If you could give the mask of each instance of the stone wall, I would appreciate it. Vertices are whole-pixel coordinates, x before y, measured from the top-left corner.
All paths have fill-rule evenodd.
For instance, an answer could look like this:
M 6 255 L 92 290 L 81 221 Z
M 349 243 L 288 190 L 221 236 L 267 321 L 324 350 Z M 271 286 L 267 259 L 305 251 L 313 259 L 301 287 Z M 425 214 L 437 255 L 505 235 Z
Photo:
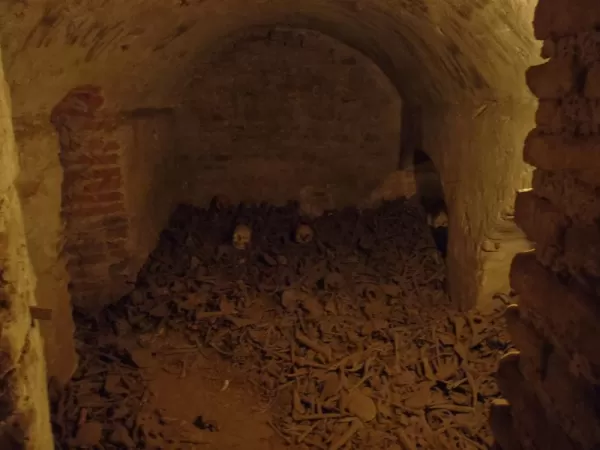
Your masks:
M 214 194 L 224 194 L 234 201 L 257 200 L 282 204 L 290 200 L 299 199 L 308 188 L 326 191 L 335 207 L 360 204 L 369 198 L 371 193 L 398 169 L 400 150 L 401 103 L 399 94 L 390 81 L 370 59 L 340 42 L 318 32 L 280 27 L 267 27 L 236 34 L 210 52 L 198 66 L 189 89 L 188 100 L 178 115 L 178 143 L 175 155 L 185 185 L 181 198 L 186 202 L 202 206 L 207 205 Z
M 524 147 L 524 160 L 536 167 L 533 179 L 533 189 L 520 192 L 516 201 L 515 220 L 536 245 L 536 251 L 520 254 L 513 260 L 510 283 L 518 295 L 518 304 L 508 308 L 507 321 L 511 335 L 518 349 L 504 357 L 499 367 L 498 381 L 506 400 L 497 402 L 492 409 L 492 425 L 499 444 L 505 449 L 600 449 L 600 351 L 600 250 L 600 232 L 598 226 L 600 215 L 600 107 L 600 9 L 595 1 L 541 0 L 536 12 L 535 23 L 536 38 L 544 41 L 543 56 L 550 59 L 545 63 L 531 68 L 526 75 L 531 90 L 540 100 L 536 121 L 538 126 L 529 134 Z
M 42 343 L 37 322 L 30 316 L 30 307 L 36 305 L 34 271 L 30 263 L 27 247 L 20 202 L 15 182 L 19 172 L 19 168 L 11 120 L 11 105 L 4 74 L 0 65 L 0 448 L 10 450 L 52 450 L 53 444 L 49 419 L 49 409 L 46 388 L 46 374 Z

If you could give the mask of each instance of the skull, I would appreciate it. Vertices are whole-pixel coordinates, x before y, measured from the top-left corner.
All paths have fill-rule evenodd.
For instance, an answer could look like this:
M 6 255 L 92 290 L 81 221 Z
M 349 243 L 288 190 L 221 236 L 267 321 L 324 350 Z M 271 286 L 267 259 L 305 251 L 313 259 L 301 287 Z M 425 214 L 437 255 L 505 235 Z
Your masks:
M 308 243 L 312 241 L 314 236 L 314 233 L 311 227 L 305 224 L 301 224 L 296 228 L 295 235 L 295 241 L 298 243 L 304 244 Z
M 233 234 L 232 243 L 233 247 L 239 250 L 243 250 L 247 248 L 251 241 L 252 235 L 252 231 L 250 227 L 246 225 L 238 225 L 235 229 Z

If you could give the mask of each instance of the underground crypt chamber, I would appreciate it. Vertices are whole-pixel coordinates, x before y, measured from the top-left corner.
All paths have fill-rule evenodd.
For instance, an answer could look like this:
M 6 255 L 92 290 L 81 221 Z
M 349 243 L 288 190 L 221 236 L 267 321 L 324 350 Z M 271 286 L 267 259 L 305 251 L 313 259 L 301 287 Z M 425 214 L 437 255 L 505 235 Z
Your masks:
M 469 116 L 430 107 L 404 95 L 387 67 L 342 41 L 305 27 L 259 26 L 226 36 L 199 57 L 175 104 L 118 107 L 118 96 L 101 83 L 75 85 L 53 103 L 48 115 L 33 119 L 17 104 L 13 124 L 21 171 L 17 178 L 27 244 L 37 281 L 36 296 L 46 299 L 31 311 L 44 336 L 53 448 L 251 449 L 490 449 L 495 445 L 488 419 L 491 406 L 501 396 L 494 376 L 501 356 L 512 348 L 501 313 L 514 300 L 507 284 L 511 256 L 531 246 L 513 222 L 514 191 L 529 185 L 530 170 L 510 151 L 484 164 L 502 167 L 505 172 L 480 174 L 474 149 L 449 137 L 456 130 L 478 132 L 464 140 L 476 146 L 490 122 L 498 126 L 493 108 L 469 105 Z M 521 129 L 500 135 L 507 147 L 524 136 Z M 57 150 L 40 162 L 35 153 L 42 145 Z M 36 218 L 52 209 L 56 216 L 42 225 Z M 42 243 L 59 240 L 55 254 Z
M 154 226 L 159 236 L 135 277 L 125 281 L 128 291 L 116 302 L 109 296 L 102 311 L 87 312 L 88 294 L 79 295 L 75 318 L 79 364 L 67 389 L 51 390 L 54 433 L 57 447 L 156 448 L 383 448 L 487 448 L 492 445 L 487 410 L 499 393 L 493 375 L 500 353 L 510 346 L 497 316 L 508 299 L 493 297 L 484 312 L 461 313 L 448 299 L 446 272 L 448 218 L 440 178 L 430 158 L 419 147 L 417 129 L 403 130 L 401 98 L 382 72 L 363 55 L 315 32 L 275 28 L 239 37 L 208 56 L 205 72 L 200 67 L 189 103 L 168 119 L 169 146 L 161 161 L 155 161 L 151 177 L 139 171 L 139 161 L 129 161 L 131 183 L 162 181 L 151 193 L 134 186 L 148 203 L 139 234 Z M 54 110 L 57 130 L 76 119 L 77 99 L 93 107 L 100 92 L 76 91 Z M 63 182 L 63 210 L 75 234 L 87 223 L 77 221 L 77 206 L 65 204 L 82 186 Z M 135 133 L 146 133 L 144 111 L 133 117 Z M 75 251 L 71 258 L 87 268 L 84 255 Z M 72 273 L 71 293 L 78 291 L 80 284 Z M 110 250 L 117 240 L 107 239 L 102 250 Z M 66 246 L 83 244 L 67 235 Z M 63 164 L 71 161 L 63 145 Z M 135 134 L 137 142 L 149 138 Z

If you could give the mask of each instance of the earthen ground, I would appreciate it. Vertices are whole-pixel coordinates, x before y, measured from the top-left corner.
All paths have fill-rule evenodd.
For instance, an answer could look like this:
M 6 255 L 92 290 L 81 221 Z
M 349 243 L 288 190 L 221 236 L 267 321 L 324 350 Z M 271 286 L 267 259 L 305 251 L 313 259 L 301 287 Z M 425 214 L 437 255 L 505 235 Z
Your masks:
M 141 273 L 132 293 L 98 315 L 76 315 L 81 362 L 78 372 L 66 390 L 54 389 L 52 401 L 57 448 L 194 448 L 222 450 L 251 449 L 487 449 L 493 442 L 487 422 L 490 404 L 499 394 L 493 375 L 500 354 L 510 346 L 500 316 L 505 304 L 500 295 L 485 310 L 463 313 L 453 309 L 445 291 L 445 265 L 418 204 L 395 200 L 375 210 L 359 211 L 351 208 L 308 221 L 301 219 L 296 206 L 276 207 L 265 205 L 227 206 L 217 199 L 207 211 L 188 206 L 179 207 Z M 236 249 L 232 242 L 242 225 L 253 232 L 247 249 Z

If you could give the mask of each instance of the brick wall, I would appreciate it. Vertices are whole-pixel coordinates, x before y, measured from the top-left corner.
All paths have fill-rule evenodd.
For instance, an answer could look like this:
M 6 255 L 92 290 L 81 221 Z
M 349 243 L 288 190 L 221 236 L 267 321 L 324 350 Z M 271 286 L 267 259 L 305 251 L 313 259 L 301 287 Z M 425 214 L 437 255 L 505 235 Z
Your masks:
M 99 89 L 94 87 L 83 87 L 71 91 L 52 111 L 52 121 L 58 131 L 60 142 L 60 158 L 64 173 L 62 187 L 62 214 L 65 225 L 65 240 L 63 250 L 68 259 L 67 267 L 71 280 L 69 286 L 74 305 L 87 307 L 100 306 L 123 295 L 128 289 L 128 282 L 132 275 L 129 270 L 129 253 L 127 248 L 129 225 L 126 211 L 121 164 L 121 144 L 112 138 L 118 128 L 116 119 L 102 113 L 103 97 Z
M 233 200 L 261 200 L 281 203 L 301 197 L 301 191 L 308 186 L 327 190 L 336 206 L 359 203 L 398 169 L 400 152 L 401 102 L 398 92 L 383 73 L 369 58 L 338 41 L 315 31 L 279 27 L 254 29 L 237 35 L 213 50 L 197 68 L 185 107 L 178 115 L 178 145 L 175 153 L 180 173 L 186 184 L 181 196 L 190 203 L 204 205 L 217 193 L 227 195 Z
M 516 255 L 511 268 L 511 285 L 518 295 L 518 304 L 508 308 L 507 322 L 514 342 L 519 350 L 504 357 L 499 367 L 498 381 L 506 400 L 497 402 L 492 409 L 492 424 L 498 443 L 505 449 L 600 449 L 600 228 L 600 72 L 600 8 L 597 1 L 541 0 L 536 11 L 535 25 L 536 37 L 544 41 L 543 56 L 549 58 L 546 63 L 529 69 L 526 79 L 531 91 L 540 99 L 535 128 L 529 135 L 524 145 L 524 160 L 536 167 L 533 179 L 533 189 L 518 193 L 515 211 L 517 223 L 536 245 L 535 252 Z

